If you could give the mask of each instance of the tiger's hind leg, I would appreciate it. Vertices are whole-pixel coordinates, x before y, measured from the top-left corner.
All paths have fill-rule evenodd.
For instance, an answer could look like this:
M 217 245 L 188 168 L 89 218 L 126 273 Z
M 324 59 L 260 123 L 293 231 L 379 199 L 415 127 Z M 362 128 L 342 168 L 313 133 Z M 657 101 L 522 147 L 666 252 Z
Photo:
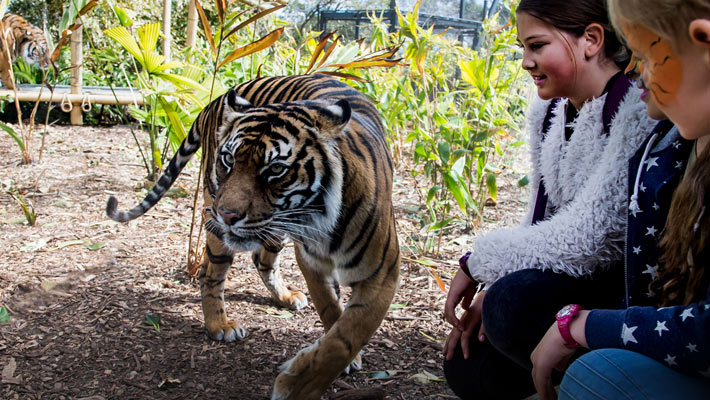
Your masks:
M 200 283 L 200 287 L 205 324 L 209 335 L 214 340 L 230 342 L 246 337 L 246 330 L 238 323 L 233 320 L 227 320 L 224 301 L 224 285 L 227 273 L 232 263 L 233 257 L 233 252 L 226 248 L 218 237 L 208 232 L 206 241 L 208 260 L 203 265 L 198 276 Z
M 319 399 L 328 387 L 358 354 L 380 325 L 391 303 L 398 285 L 399 273 L 399 253 L 386 257 L 385 264 L 371 277 L 354 285 L 352 295 L 341 314 L 327 332 L 312 345 L 299 351 L 294 357 L 281 366 L 281 372 L 275 382 L 271 400 L 297 400 Z M 314 304 L 318 304 L 316 297 L 312 295 Z M 313 293 L 310 284 L 308 289 Z
M 281 306 L 291 309 L 298 310 L 304 308 L 308 303 L 306 296 L 301 291 L 289 289 L 282 279 L 280 268 L 279 253 L 282 247 L 276 248 L 270 248 L 264 247 L 260 250 L 252 253 L 252 259 L 256 267 L 263 282 L 275 301 Z

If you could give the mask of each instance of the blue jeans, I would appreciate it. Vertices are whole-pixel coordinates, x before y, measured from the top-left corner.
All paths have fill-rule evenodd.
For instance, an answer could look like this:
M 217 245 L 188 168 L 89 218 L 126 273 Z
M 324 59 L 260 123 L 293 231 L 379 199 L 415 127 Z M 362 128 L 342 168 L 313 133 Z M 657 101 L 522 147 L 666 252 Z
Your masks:
M 577 359 L 566 371 L 560 387 L 559 400 L 596 400 L 603 399 L 644 400 L 648 399 L 659 400 L 710 400 L 710 380 L 688 376 L 680 373 L 655 360 L 631 351 L 619 349 L 602 349 L 590 352 Z

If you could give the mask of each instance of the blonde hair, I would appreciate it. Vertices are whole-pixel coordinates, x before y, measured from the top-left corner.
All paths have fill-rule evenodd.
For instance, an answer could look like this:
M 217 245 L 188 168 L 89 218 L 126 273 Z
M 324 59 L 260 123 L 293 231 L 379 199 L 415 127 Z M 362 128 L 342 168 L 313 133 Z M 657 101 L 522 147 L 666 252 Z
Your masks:
M 677 49 L 690 42 L 688 27 L 693 20 L 704 18 L 710 19 L 710 0 L 607 0 L 609 13 L 612 24 L 619 34 L 623 36 L 622 23 L 628 23 L 642 25 L 648 28 L 667 40 Z

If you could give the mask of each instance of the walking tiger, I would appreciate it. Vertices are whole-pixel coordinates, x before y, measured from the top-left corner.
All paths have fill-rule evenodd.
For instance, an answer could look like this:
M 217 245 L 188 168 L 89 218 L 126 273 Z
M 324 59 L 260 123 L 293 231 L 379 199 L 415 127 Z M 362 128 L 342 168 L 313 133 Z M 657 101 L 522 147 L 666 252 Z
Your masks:
M 400 257 L 392 203 L 393 169 L 379 114 L 367 98 L 346 84 L 324 75 L 304 75 L 287 77 L 261 78 L 237 86 L 210 103 L 200 114 L 161 178 L 141 203 L 127 212 L 117 211 L 117 200 L 110 196 L 106 212 L 113 220 L 126 221 L 139 217 L 159 201 L 195 152 L 202 146 L 204 161 L 204 196 L 206 200 L 207 260 L 199 274 L 205 323 L 209 335 L 216 340 L 232 341 L 246 336 L 244 326 L 226 316 L 223 290 L 226 275 L 236 251 L 249 251 L 264 283 L 279 304 L 296 309 L 306 306 L 305 294 L 287 289 L 279 271 L 279 253 L 286 239 L 293 241 L 298 265 L 304 276 L 313 302 L 325 329 L 323 336 L 282 365 L 273 388 L 272 399 L 318 399 L 341 372 L 361 367 L 360 352 L 383 320 L 398 286 Z M 344 307 L 339 299 L 339 284 L 352 287 L 352 296 Z

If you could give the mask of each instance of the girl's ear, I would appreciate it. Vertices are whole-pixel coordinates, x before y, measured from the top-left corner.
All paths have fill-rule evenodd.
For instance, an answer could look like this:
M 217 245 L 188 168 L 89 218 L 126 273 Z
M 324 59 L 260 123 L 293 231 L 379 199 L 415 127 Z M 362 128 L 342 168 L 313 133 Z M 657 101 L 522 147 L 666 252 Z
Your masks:
M 710 20 L 706 19 L 698 19 L 691 21 L 689 27 L 689 33 L 692 45 L 699 46 L 703 54 L 703 59 L 705 62 L 707 67 L 710 67 Z
M 586 27 L 584 34 L 585 44 L 585 58 L 590 59 L 597 55 L 603 50 L 605 38 L 605 33 L 604 29 L 601 24 L 596 23 L 592 23 Z

